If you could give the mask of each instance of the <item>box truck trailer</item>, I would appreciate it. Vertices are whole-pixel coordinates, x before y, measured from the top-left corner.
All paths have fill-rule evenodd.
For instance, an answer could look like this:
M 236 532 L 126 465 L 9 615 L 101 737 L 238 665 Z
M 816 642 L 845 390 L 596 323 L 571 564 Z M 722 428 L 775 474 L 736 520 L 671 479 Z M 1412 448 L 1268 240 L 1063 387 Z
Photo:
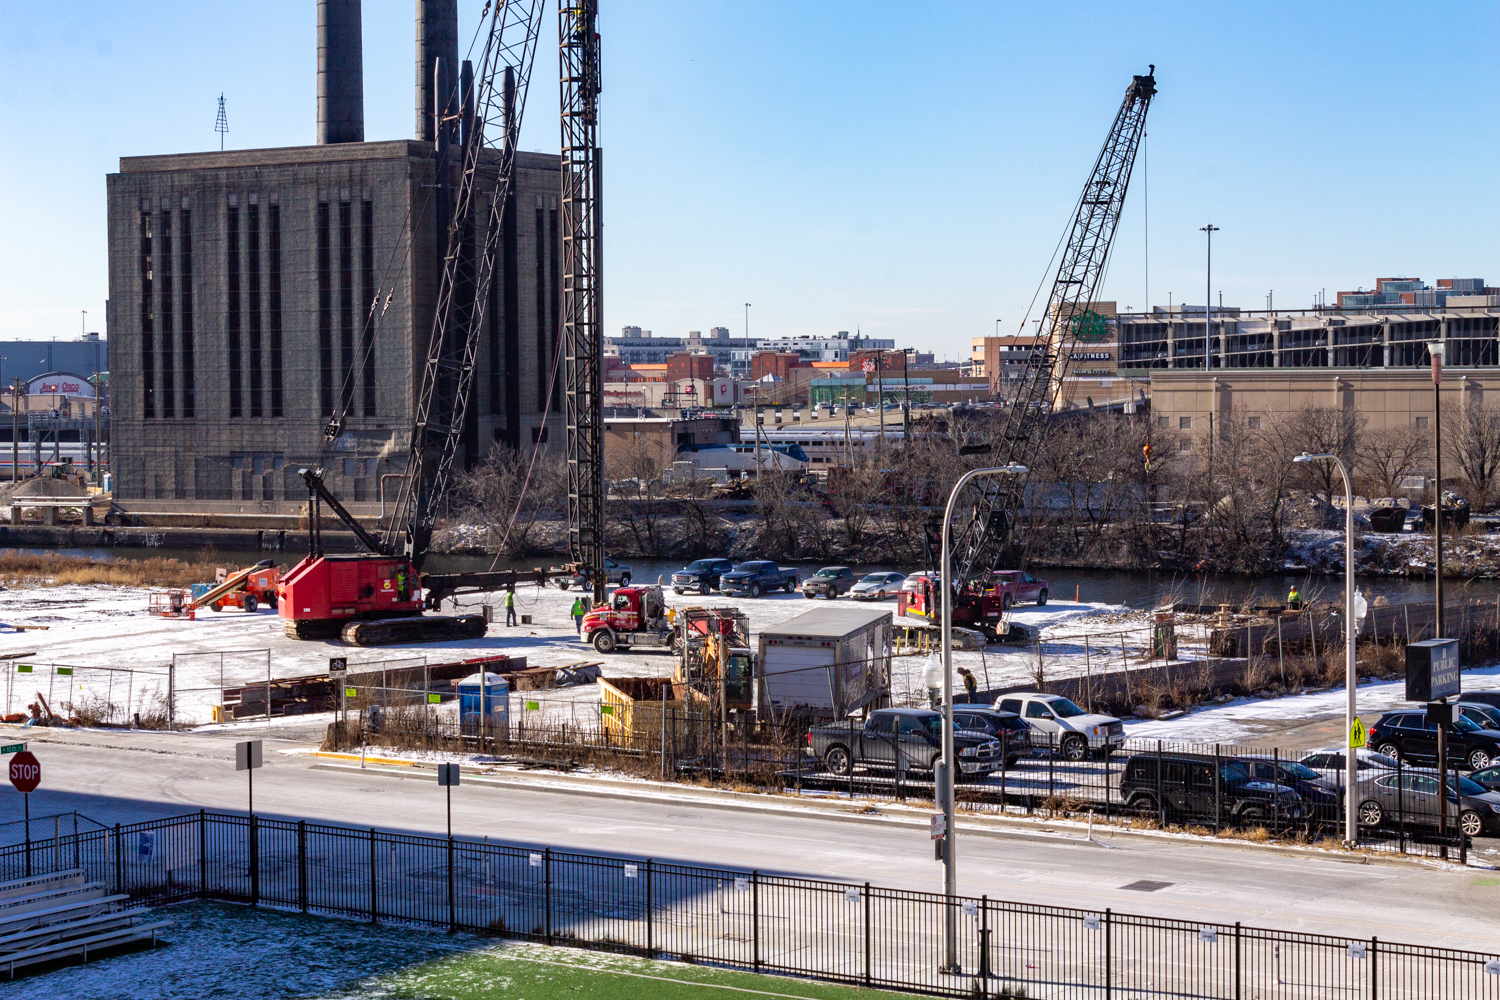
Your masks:
M 757 699 L 760 710 L 774 717 L 789 715 L 841 719 L 859 711 L 888 704 L 890 692 L 892 613 L 859 606 L 822 606 L 759 633 Z

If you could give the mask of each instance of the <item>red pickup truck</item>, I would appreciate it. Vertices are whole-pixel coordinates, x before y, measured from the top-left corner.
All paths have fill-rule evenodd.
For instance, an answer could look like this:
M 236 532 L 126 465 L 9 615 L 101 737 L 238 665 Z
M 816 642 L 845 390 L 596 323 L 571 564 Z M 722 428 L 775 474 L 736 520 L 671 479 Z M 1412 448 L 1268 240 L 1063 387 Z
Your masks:
M 978 629 L 994 640 L 1002 634 L 1000 627 L 1002 615 L 1017 603 L 1028 602 L 1045 605 L 1049 594 L 1047 582 L 1020 570 L 1000 570 L 971 582 L 954 602 L 953 623 L 961 627 Z M 914 574 L 905 580 L 899 600 L 902 613 L 937 621 L 941 614 L 941 589 L 936 574 Z

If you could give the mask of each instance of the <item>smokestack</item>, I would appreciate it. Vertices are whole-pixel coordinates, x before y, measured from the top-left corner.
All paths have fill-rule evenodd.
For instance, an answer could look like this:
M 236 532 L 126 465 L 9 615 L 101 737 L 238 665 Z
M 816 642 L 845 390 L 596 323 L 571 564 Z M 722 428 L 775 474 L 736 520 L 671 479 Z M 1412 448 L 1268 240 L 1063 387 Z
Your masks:
M 318 68 L 317 73 L 317 144 L 364 142 L 362 40 L 361 0 L 318 0 L 317 9 Z
M 416 138 L 430 141 L 435 141 L 435 119 L 439 96 L 445 104 L 453 94 L 458 61 L 457 0 L 416 0 Z

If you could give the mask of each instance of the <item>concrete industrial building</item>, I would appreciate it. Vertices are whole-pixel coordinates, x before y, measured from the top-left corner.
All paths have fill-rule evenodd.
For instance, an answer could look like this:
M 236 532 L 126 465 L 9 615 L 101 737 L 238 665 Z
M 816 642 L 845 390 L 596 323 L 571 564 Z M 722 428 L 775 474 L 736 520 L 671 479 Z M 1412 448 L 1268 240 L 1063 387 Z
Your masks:
M 318 144 L 314 146 L 121 158 L 119 173 L 108 175 L 110 331 L 114 343 L 112 411 L 115 489 L 120 498 L 301 501 L 307 492 L 295 472 L 318 460 L 326 418 L 347 409 L 346 427 L 322 459 L 331 488 L 349 501 L 377 499 L 381 475 L 402 472 L 441 276 L 445 238 L 441 232 L 432 114 L 438 94 L 452 93 L 458 68 L 456 0 L 424 0 L 417 5 L 417 138 L 364 142 L 359 1 L 319 0 Z M 520 153 L 467 416 L 466 448 L 471 461 L 497 442 L 512 446 L 562 439 L 561 395 L 552 384 L 560 330 L 559 158 L 554 155 Z

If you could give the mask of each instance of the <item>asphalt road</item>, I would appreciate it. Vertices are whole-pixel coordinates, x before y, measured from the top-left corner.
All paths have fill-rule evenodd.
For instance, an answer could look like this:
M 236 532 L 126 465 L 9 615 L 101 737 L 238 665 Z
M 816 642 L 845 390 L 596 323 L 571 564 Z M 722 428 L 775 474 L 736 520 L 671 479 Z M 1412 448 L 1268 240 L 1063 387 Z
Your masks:
M 1071 836 L 987 832 L 960 836 L 960 892 L 1004 899 L 1253 925 L 1489 950 L 1500 935 L 1500 877 L 1489 870 L 1458 871 L 1416 862 L 1359 864 L 1250 848 L 1124 836 L 1096 845 Z M 853 809 L 786 814 L 716 808 L 693 802 L 627 799 L 536 787 L 484 787 L 470 783 L 453 796 L 454 833 L 507 842 L 802 875 L 940 892 L 941 875 L 925 826 L 886 817 L 856 817 Z M 255 734 L 225 732 L 186 734 L 0 729 L 6 743 L 22 737 L 43 763 L 43 786 L 32 798 L 32 816 L 75 810 L 101 823 L 125 822 L 198 810 L 241 810 L 245 808 L 246 776 L 233 769 L 233 740 Z M 277 751 L 310 746 L 306 739 L 267 740 L 264 768 L 255 774 L 257 813 L 427 833 L 444 831 L 443 799 L 434 782 L 313 769 L 315 759 Z M 0 822 L 21 817 L 19 794 L 0 790 Z M 1123 888 L 1141 879 L 1171 883 L 1152 893 Z

